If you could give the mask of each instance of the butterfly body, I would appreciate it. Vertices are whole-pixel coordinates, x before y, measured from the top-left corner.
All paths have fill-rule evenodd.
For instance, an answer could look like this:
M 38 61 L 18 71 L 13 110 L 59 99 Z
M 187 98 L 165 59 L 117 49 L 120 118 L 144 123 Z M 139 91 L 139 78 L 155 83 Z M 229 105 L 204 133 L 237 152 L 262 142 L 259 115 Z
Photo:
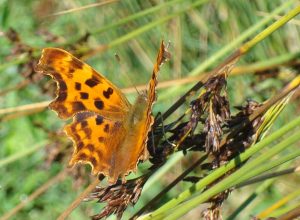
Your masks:
M 108 177 L 110 182 L 114 184 L 120 176 L 125 182 L 125 176 L 136 169 L 138 161 L 147 159 L 148 153 L 146 146 L 149 132 L 153 123 L 153 117 L 151 114 L 152 106 L 155 100 L 156 95 L 155 93 L 156 79 L 159 67 L 168 57 L 163 43 L 162 43 L 152 75 L 147 92 L 139 94 L 134 104 L 130 104 L 125 96 L 120 90 L 101 74 L 69 53 L 61 49 L 55 48 L 48 48 L 44 49 L 36 70 L 49 75 L 57 82 L 58 87 L 56 99 L 50 104 L 50 108 L 57 112 L 58 116 L 63 119 L 67 119 L 73 117 L 73 122 L 65 126 L 64 130 L 74 143 L 74 151 L 71 159 L 69 163 L 71 166 L 77 163 L 85 163 L 91 165 L 93 174 L 102 174 Z

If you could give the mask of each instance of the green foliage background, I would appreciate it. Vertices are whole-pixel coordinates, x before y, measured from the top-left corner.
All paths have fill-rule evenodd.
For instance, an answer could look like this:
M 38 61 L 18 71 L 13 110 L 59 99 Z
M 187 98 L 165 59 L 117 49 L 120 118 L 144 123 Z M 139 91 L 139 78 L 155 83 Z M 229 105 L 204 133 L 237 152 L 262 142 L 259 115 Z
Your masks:
M 50 46 L 58 46 L 62 48 L 88 33 L 92 34 L 88 41 L 88 47 L 95 48 L 101 45 L 109 45 L 108 49 L 89 58 L 87 62 L 121 88 L 144 84 L 148 81 L 159 45 L 161 40 L 170 41 L 172 58 L 164 67 L 159 77 L 159 82 L 187 77 L 191 71 L 231 42 L 273 10 L 284 2 L 280 0 L 250 1 L 223 0 L 207 1 L 178 0 L 172 1 L 154 0 L 148 1 L 126 0 L 61 15 L 51 15 L 58 12 L 87 5 L 96 2 L 87 0 L 52 1 L 48 0 L 34 1 L 18 1 L 0 0 L 0 91 L 13 86 L 24 80 L 16 64 L 22 57 L 16 56 L 9 60 L 7 58 L 15 46 L 4 37 L 4 32 L 13 27 L 19 34 L 23 42 L 33 47 L 37 58 L 40 56 L 42 48 Z M 48 170 L 42 167 L 46 153 L 42 148 L 27 156 L 0 167 L 0 216 L 13 208 L 44 183 L 66 166 L 66 164 L 54 163 Z M 60 121 L 54 112 L 47 110 L 0 123 L 0 164 L 5 158 L 27 150 L 48 138 L 47 134 L 33 123 L 40 123 L 51 130 L 60 130 L 64 122 Z M 250 73 L 230 77 L 228 83 L 229 98 L 232 106 L 244 104 L 247 98 L 263 101 L 272 96 L 297 74 L 288 68 L 282 68 L 277 77 L 262 80 Z M 74 190 L 71 177 L 50 187 L 48 191 L 29 204 L 12 219 L 55 219 L 74 199 L 84 187 Z M 277 31 L 260 43 L 237 63 L 244 66 L 262 61 L 266 63 L 277 56 L 287 55 L 300 50 L 299 20 L 294 20 Z M 38 85 L 32 83 L 22 89 L 15 90 L 0 97 L 0 109 L 47 101 L 52 98 L 47 94 L 43 94 Z M 248 219 L 275 201 L 294 187 L 299 180 L 299 176 L 290 179 L 288 183 L 284 179 L 264 192 L 243 214 L 243 219 Z M 158 100 L 154 108 L 154 113 L 163 112 L 187 90 L 192 84 L 181 86 L 174 84 L 170 87 L 158 90 Z M 189 164 L 188 158 L 173 167 L 168 173 L 143 194 L 136 207 L 140 207 L 155 194 Z M 224 217 L 230 214 L 246 196 L 256 187 L 250 186 L 232 194 L 224 207 Z M 73 212 L 70 219 L 86 219 L 87 213 L 92 214 L 100 210 L 101 206 L 88 203 L 82 205 Z M 299 112 L 295 103 L 288 106 L 276 123 L 275 129 L 293 119 Z M 120 26 L 113 26 L 104 31 L 102 28 L 155 6 L 160 8 L 155 12 L 125 23 Z M 60 43 L 47 43 L 37 30 L 46 30 L 60 37 Z M 188 186 L 188 182 L 177 185 L 164 199 L 166 201 Z M 199 219 L 199 210 L 194 210 L 182 219 Z M 176 118 L 189 104 L 189 99 L 184 106 L 171 117 Z M 132 93 L 127 95 L 132 102 L 137 93 Z M 115 52 L 121 58 L 120 64 L 115 58 Z M 191 6 L 196 2 L 204 3 L 196 7 Z M 222 59 L 218 59 L 212 69 Z M 134 213 L 133 208 L 127 213 Z M 154 21 L 158 23 L 151 27 Z

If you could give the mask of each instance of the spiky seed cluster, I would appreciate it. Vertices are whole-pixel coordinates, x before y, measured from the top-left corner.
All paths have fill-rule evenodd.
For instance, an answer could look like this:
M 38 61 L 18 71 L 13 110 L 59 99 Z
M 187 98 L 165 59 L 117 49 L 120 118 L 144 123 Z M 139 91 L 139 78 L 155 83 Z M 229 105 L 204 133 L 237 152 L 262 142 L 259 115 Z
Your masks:
M 142 191 L 142 189 L 149 176 L 143 176 L 138 178 L 127 181 L 126 183 L 118 182 L 115 184 L 107 187 L 101 188 L 96 188 L 94 191 L 86 200 L 90 200 L 97 199 L 99 203 L 106 202 L 106 206 L 99 214 L 92 216 L 92 219 L 95 220 L 101 219 L 108 216 L 112 214 L 116 215 L 118 219 L 121 219 L 123 213 L 128 205 L 134 205 L 138 200 Z

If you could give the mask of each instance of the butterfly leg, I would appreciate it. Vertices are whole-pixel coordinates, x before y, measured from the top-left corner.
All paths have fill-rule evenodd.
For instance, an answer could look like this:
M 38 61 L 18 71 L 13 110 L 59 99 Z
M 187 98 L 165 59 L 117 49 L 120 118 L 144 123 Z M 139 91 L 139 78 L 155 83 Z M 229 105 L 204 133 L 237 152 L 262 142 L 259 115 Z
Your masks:
M 151 155 L 155 155 L 156 153 L 155 145 L 154 134 L 153 129 L 151 129 L 151 146 L 149 148 L 151 149 L 148 149 Z
M 161 122 L 163 136 L 166 142 L 169 144 L 174 147 L 177 145 L 171 142 L 167 139 L 165 129 L 163 117 L 161 112 L 158 112 L 158 115 L 157 113 L 156 118 L 160 118 Z

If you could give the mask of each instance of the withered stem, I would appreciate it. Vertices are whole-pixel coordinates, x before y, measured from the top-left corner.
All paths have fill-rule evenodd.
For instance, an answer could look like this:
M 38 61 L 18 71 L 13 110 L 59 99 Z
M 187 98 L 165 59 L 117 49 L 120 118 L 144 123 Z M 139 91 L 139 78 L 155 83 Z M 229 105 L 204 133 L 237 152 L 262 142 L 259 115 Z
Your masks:
M 235 188 L 241 188 L 245 186 L 246 186 L 260 182 L 273 178 L 280 176 L 289 174 L 297 172 L 297 167 L 293 167 L 295 168 L 291 168 L 279 171 L 266 174 L 261 175 L 253 178 L 249 180 L 248 180 L 236 185 Z
M 100 182 L 101 181 L 97 178 L 75 199 L 72 203 L 57 219 L 58 220 L 63 220 L 67 218 L 70 214 L 81 202 L 84 199 L 93 191 Z
M 277 218 L 277 220 L 287 220 L 294 219 L 300 216 L 300 205 L 295 208 L 291 210 Z

